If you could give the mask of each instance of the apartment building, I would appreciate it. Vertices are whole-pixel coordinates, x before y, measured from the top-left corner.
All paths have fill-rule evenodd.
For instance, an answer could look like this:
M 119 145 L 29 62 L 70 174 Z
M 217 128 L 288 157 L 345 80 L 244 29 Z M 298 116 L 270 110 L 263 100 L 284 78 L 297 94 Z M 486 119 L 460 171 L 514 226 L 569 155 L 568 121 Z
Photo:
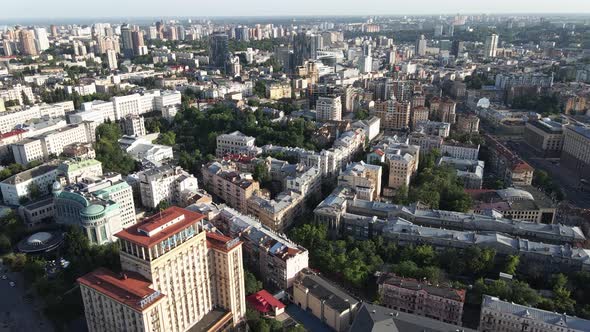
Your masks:
M 22 172 L 14 175 L 0 182 L 0 189 L 2 193 L 2 197 L 5 204 L 15 206 L 20 204 L 21 199 L 28 198 L 32 189 L 35 188 L 39 190 L 40 195 L 46 195 L 50 193 L 50 189 L 57 176 L 57 165 L 51 164 L 45 164 Z
M 562 165 L 579 173 L 581 177 L 585 177 L 586 179 L 590 179 L 590 127 L 578 125 L 569 125 L 564 127 L 564 135 L 563 150 L 561 156 L 561 161 Z
M 23 94 L 26 95 L 30 102 L 35 102 L 35 97 L 32 88 L 25 85 L 17 84 L 13 86 L 1 89 L 0 90 L 0 97 L 4 102 L 17 100 L 21 106 L 23 103 Z M 1 131 L 4 132 L 4 130 Z
M 179 166 L 175 166 L 167 164 L 137 173 L 142 205 L 147 208 L 156 208 L 158 204 L 164 201 L 170 204 L 180 204 L 182 196 L 188 196 L 188 193 L 196 193 L 198 190 L 198 180 L 192 175 L 185 171 Z
M 478 160 L 480 147 L 479 145 L 461 143 L 453 140 L 449 140 L 444 142 L 441 146 L 440 151 L 441 155 L 446 156 L 453 158 L 460 159 L 476 161 Z
M 524 133 L 524 139 L 526 143 L 534 149 L 542 156 L 546 158 L 559 158 L 562 152 L 564 137 L 564 131 L 561 123 L 556 122 L 549 119 L 543 119 L 539 120 L 528 121 L 525 126 Z
M 430 100 L 430 112 L 431 118 L 436 120 L 442 122 L 453 124 L 456 122 L 456 102 L 450 99 L 446 98 L 441 98 L 435 97 Z
M 464 189 L 481 189 L 483 181 L 485 162 L 478 160 L 474 160 L 454 158 L 446 156 L 442 156 L 438 161 L 438 165 L 444 165 L 449 166 L 455 169 L 457 176 L 463 183 Z
M 448 137 L 450 134 L 450 127 L 451 127 L 450 123 L 444 122 L 432 121 L 428 120 L 426 121 L 422 121 L 417 123 L 415 131 L 428 135 L 438 136 L 444 138 Z
M 174 107 L 178 109 L 181 104 L 181 94 L 179 91 L 167 90 L 162 90 L 159 95 L 154 96 L 154 110 L 162 112 L 168 107 Z
M 457 132 L 470 134 L 473 133 L 478 133 L 479 131 L 479 125 L 480 121 L 478 117 L 476 115 L 472 114 L 467 114 L 469 115 L 459 115 L 458 118 L 456 125 Z
M 534 168 L 524 161 L 518 155 L 495 138 L 486 134 L 484 137 L 487 143 L 488 148 L 490 152 L 490 167 L 504 182 L 508 186 L 513 185 L 518 186 L 527 185 L 531 185 L 534 173 Z
M 176 207 L 172 207 L 143 220 L 116 234 L 120 244 L 120 256 L 122 273 L 118 275 L 102 268 L 77 279 L 81 289 L 87 323 L 89 331 L 129 331 L 178 332 L 192 330 L 220 331 L 235 327 L 243 321 L 246 311 L 243 267 L 242 262 L 242 243 L 238 240 L 205 231 L 202 225 L 203 215 Z
M 504 301 L 492 296 L 484 295 L 481 308 L 479 327 L 478 331 L 485 332 L 493 332 L 497 331 L 516 332 L 526 331 L 547 332 L 561 331 L 574 332 L 590 331 L 590 320 L 586 320 L 580 318 L 527 306 Z
M 291 288 L 299 272 L 308 267 L 309 255 L 308 250 L 291 241 L 283 234 L 275 232 L 252 217 L 240 213 L 234 209 L 225 207 L 220 212 L 211 222 L 225 234 L 231 237 L 239 237 L 243 244 L 243 249 L 246 262 L 268 287 L 276 290 Z
M 371 110 L 371 115 L 377 116 L 381 121 L 381 127 L 385 130 L 403 130 L 409 128 L 410 122 L 410 114 L 411 106 L 409 102 L 398 102 L 392 94 L 392 99 L 380 102 L 376 102 L 374 109 Z
M 418 107 L 413 107 L 411 108 L 410 119 L 410 128 L 413 130 L 418 130 L 419 128 L 419 124 L 425 122 L 429 120 L 429 111 L 426 107 L 422 106 L 416 106 Z
M 254 157 L 260 153 L 260 149 L 255 146 L 255 138 L 248 136 L 238 131 L 236 131 L 228 134 L 224 134 L 217 136 L 216 155 L 219 159 L 226 155 L 231 154 L 248 155 L 246 156 Z
M 297 305 L 302 309 L 311 313 L 332 329 L 338 332 L 344 332 L 349 330 L 352 324 L 354 315 L 357 310 L 360 302 L 318 275 L 309 270 L 305 270 L 300 273 L 293 286 L 293 303 Z
M 371 201 L 376 200 L 381 196 L 381 187 L 382 167 L 376 165 L 366 164 L 362 161 L 360 162 L 351 164 L 338 176 L 338 185 L 353 188 L 360 199 Z
M 399 145 L 390 146 L 385 152 L 385 160 L 389 167 L 388 187 L 394 189 L 398 189 L 403 186 L 409 187 L 411 177 L 418 171 L 419 155 L 419 147 L 406 144 L 397 144 Z
M 134 114 L 129 114 L 123 119 L 122 124 L 124 135 L 132 136 L 136 137 L 141 136 L 145 136 L 147 133 L 145 128 L 145 124 L 143 116 L 141 116 Z
M 404 278 L 391 273 L 381 272 L 377 281 L 379 289 L 378 292 L 382 299 L 382 304 L 391 309 L 439 320 L 443 322 L 460 326 L 462 325 L 463 307 L 465 301 L 466 289 L 455 289 L 451 287 L 443 285 L 433 285 L 429 283 L 410 278 Z
M 251 174 L 241 173 L 237 172 L 235 166 L 225 161 L 223 162 L 213 162 L 203 169 L 203 186 L 211 193 L 222 199 L 225 203 L 243 213 L 248 213 L 248 208 L 249 200 L 259 188 L 259 183 L 251 178 Z
M 302 214 L 305 196 L 293 191 L 285 191 L 280 193 L 273 199 L 256 195 L 252 196 L 248 199 L 246 213 L 257 217 L 260 221 L 260 222 L 274 231 L 282 232 L 294 222 L 296 218 Z
M 321 122 L 330 121 L 341 121 L 342 117 L 342 102 L 340 96 L 320 96 L 316 102 L 316 120 Z

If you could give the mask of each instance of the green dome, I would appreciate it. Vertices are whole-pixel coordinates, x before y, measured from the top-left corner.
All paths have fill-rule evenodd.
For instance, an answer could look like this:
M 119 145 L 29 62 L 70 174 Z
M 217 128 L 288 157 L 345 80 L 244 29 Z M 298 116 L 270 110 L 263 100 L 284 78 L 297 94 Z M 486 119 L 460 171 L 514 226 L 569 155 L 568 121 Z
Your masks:
M 103 206 L 94 204 L 92 205 L 90 205 L 84 209 L 83 209 L 81 213 L 84 215 L 89 216 L 94 216 L 103 213 L 105 209 Z

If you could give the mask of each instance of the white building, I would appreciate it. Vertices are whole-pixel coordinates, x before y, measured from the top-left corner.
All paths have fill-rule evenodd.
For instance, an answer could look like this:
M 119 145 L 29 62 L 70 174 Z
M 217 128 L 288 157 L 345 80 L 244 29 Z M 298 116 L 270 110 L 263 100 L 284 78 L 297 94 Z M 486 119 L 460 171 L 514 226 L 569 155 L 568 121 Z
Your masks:
M 123 136 L 119 141 L 120 147 L 133 158 L 138 161 L 148 160 L 153 163 L 158 163 L 163 161 L 173 159 L 173 148 L 170 146 L 161 145 L 152 143 L 148 140 L 140 138 L 128 136 Z
M 477 161 L 478 159 L 480 145 L 463 144 L 455 141 L 450 142 L 446 142 L 442 144 L 440 151 L 442 156 L 448 156 L 453 158 L 471 160 Z
M 248 136 L 238 131 L 236 131 L 229 134 L 225 134 L 217 136 L 216 155 L 219 159 L 227 154 L 244 154 L 253 157 L 260 153 L 260 149 L 255 146 L 255 138 Z
M 72 159 L 61 162 L 58 166 L 58 176 L 63 177 L 67 185 L 71 185 L 76 183 L 85 178 L 95 178 L 99 177 L 103 175 L 102 163 L 95 159 L 90 159 L 76 160 Z
M 321 96 L 323 97 L 319 97 L 316 103 L 316 115 L 317 121 L 341 121 L 342 117 L 342 105 L 340 96 L 330 97 L 325 97 Z
M 33 119 L 39 119 L 45 117 L 52 118 L 65 116 L 65 106 L 58 104 L 51 105 L 43 104 L 17 110 L 0 113 L 0 132 L 5 133 L 12 131 L 16 126 L 24 124 Z
M 493 35 L 487 37 L 485 42 L 484 49 L 484 57 L 489 58 L 494 58 L 497 56 L 498 42 L 498 35 L 496 34 L 491 34 Z
M 361 128 L 365 131 L 367 139 L 371 141 L 379 135 L 381 122 L 380 117 L 373 116 L 366 120 L 360 120 L 352 123 L 352 128 Z
M 5 102 L 13 100 L 17 100 L 22 107 L 23 104 L 23 94 L 26 95 L 30 102 L 35 102 L 35 97 L 31 87 L 25 85 L 17 84 L 11 87 L 3 89 L 0 89 L 0 99 L 3 99 Z
M 180 166 L 165 165 L 138 173 L 139 186 L 141 197 L 142 205 L 147 208 L 156 208 L 160 202 L 164 201 L 173 204 L 181 202 L 181 196 L 186 196 L 186 192 L 197 192 L 198 188 L 198 182 L 196 178 L 185 171 Z
M 145 124 L 143 116 L 136 115 L 130 114 L 124 118 L 122 123 L 123 127 L 124 134 L 130 136 L 145 136 L 146 134 Z
M 504 331 L 509 332 L 534 331 L 539 332 L 549 332 L 558 331 L 577 332 L 590 331 L 590 321 L 568 315 L 544 310 L 514 303 L 503 301 L 496 297 L 484 295 L 481 308 L 479 331 L 486 332 Z
M 30 191 L 35 187 L 38 191 L 40 195 L 48 194 L 49 190 L 57 175 L 57 166 L 45 164 L 22 172 L 0 182 L 0 187 L 4 203 L 8 205 L 19 205 L 21 198 L 26 197 L 30 198 Z
M 159 96 L 154 96 L 154 110 L 159 111 L 163 111 L 165 107 L 171 106 L 180 107 L 181 103 L 181 94 L 179 91 L 163 90 Z
M 110 49 L 106 51 L 107 55 L 107 58 L 109 69 L 114 70 L 116 70 L 118 67 L 117 56 L 117 52 L 114 50 Z
M 47 34 L 47 30 L 44 28 L 35 28 L 36 46 L 39 51 L 42 52 L 48 49 L 49 49 L 50 46 Z
M 25 165 L 35 160 L 41 160 L 48 159 L 51 155 L 58 156 L 63 152 L 65 146 L 76 143 L 89 143 L 93 141 L 94 133 L 89 123 L 85 122 L 80 124 L 71 125 L 66 127 L 42 134 L 43 135 L 25 139 L 17 143 L 12 145 L 13 155 L 16 162 Z

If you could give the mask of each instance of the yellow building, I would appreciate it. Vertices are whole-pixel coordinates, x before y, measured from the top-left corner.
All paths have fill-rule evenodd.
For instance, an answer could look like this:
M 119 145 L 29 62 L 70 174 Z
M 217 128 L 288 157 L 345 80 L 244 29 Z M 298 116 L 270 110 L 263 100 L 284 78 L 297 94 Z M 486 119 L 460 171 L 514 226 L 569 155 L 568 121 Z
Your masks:
M 267 85 L 266 86 L 266 97 L 272 100 L 277 100 L 285 98 L 291 98 L 291 85 L 288 83 L 272 83 Z
M 171 207 L 116 234 L 120 241 L 120 256 L 123 274 L 117 275 L 104 269 L 100 269 L 79 278 L 89 331 L 186 331 L 192 328 L 199 330 L 218 331 L 240 324 L 246 313 L 241 241 L 204 231 L 201 225 L 204 215 L 176 207 Z

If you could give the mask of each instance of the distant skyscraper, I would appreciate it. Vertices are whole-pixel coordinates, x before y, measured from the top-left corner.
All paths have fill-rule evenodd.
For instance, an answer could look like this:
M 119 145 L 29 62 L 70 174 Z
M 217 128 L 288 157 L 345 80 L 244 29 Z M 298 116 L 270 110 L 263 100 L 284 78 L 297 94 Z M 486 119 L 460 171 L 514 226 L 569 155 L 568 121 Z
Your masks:
M 296 34 L 293 40 L 293 67 L 302 66 L 311 56 L 311 52 L 308 41 L 306 31 L 304 30 Z
M 464 52 L 464 41 L 454 40 L 452 44 L 451 50 L 451 54 L 457 57 Z
M 176 27 L 178 39 L 181 40 L 185 40 L 186 38 L 186 30 L 184 26 L 178 26 Z
M 51 36 L 55 38 L 56 37 L 58 36 L 58 32 L 57 27 L 58 26 L 52 25 L 50 27 L 51 32 Z
M 249 41 L 249 28 L 244 26 L 240 26 L 235 28 L 236 38 L 237 40 L 244 41 Z
M 134 55 L 143 55 L 142 49 L 145 45 L 144 40 L 144 35 L 142 31 L 136 30 L 132 32 L 132 36 L 133 48 Z
M 487 37 L 485 42 L 484 51 L 484 57 L 488 58 L 492 58 L 496 57 L 497 53 L 498 41 L 498 35 L 496 34 L 492 34 L 492 35 Z
M 127 24 L 126 24 L 121 27 L 121 50 L 125 56 L 126 57 L 132 57 L 134 54 L 133 35 L 133 31 L 131 26 Z
M 45 51 L 46 50 L 50 47 L 47 32 L 45 28 L 35 28 L 35 32 L 37 44 L 37 48 L 39 52 Z
M 114 70 L 118 68 L 117 57 L 117 52 L 114 50 L 110 49 L 105 53 L 107 53 L 107 57 L 109 69 Z
M 148 38 L 149 40 L 153 40 L 158 39 L 158 31 L 156 26 L 150 26 L 148 30 Z
M 32 30 L 28 30 L 24 29 L 20 31 L 20 45 L 19 43 L 21 53 L 24 55 L 37 55 L 38 53 L 36 46 L 35 40 L 34 33 Z
M 229 38 L 227 34 L 219 33 L 220 34 L 215 34 L 211 36 L 210 41 L 210 63 L 214 65 L 215 67 L 220 68 L 224 68 L 226 60 L 229 56 L 228 41 Z
M 372 72 L 372 64 L 373 62 L 371 50 L 371 46 L 370 42 L 366 41 L 365 41 L 362 46 L 362 55 L 359 60 L 359 70 L 363 73 L 367 73 Z
M 417 40 L 416 45 L 416 54 L 419 56 L 423 56 L 426 54 L 427 42 L 424 35 L 421 35 L 419 39 Z
M 434 35 L 435 37 L 439 37 L 443 35 L 444 30 L 444 26 L 441 24 L 436 24 L 434 30 Z

